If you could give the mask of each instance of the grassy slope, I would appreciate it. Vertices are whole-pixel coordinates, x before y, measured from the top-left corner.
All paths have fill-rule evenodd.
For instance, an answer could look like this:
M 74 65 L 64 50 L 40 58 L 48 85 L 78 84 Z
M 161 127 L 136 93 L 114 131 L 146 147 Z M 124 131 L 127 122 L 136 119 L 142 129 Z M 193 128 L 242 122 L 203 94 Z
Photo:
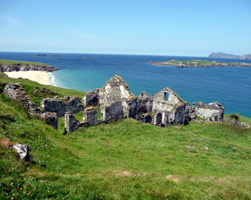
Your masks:
M 186 126 L 173 126 L 162 128 L 138 122 L 130 119 L 96 127 L 82 128 L 73 133 L 63 136 L 61 128 L 58 132 L 43 122 L 36 119 L 28 119 L 25 113 L 4 96 L 0 96 L 0 144 L 4 143 L 9 137 L 12 142 L 26 143 L 30 145 L 31 162 L 27 164 L 18 161 L 17 154 L 0 146 L 0 199 L 23 199 L 35 198 L 42 199 L 88 199 L 174 199 L 251 199 L 251 130 L 221 123 L 212 123 L 206 124 L 193 122 Z M 48 88 L 62 96 L 67 95 L 80 95 L 84 93 L 47 86 L 43 86 L 27 80 L 17 80 L 26 86 Z M 0 83 L 14 80 L 0 77 Z M 251 123 L 251 119 L 245 117 L 246 123 Z M 58 126 L 63 126 L 62 118 Z M 195 147 L 190 149 L 186 146 Z M 207 146 L 210 150 L 203 148 Z M 81 119 L 81 114 L 77 115 Z
M 29 64 L 32 65 L 46 66 L 47 64 L 36 62 L 21 61 L 7 60 L 0 59 L 0 64 L 21 64 L 22 66 L 25 65 Z

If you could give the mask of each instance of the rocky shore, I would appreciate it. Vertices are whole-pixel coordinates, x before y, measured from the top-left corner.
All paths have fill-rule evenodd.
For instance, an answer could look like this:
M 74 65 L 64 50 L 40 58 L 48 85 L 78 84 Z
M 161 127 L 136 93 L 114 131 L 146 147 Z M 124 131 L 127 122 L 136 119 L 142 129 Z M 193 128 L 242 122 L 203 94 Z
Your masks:
M 186 68 L 190 66 L 191 67 L 225 67 L 229 66 L 244 67 L 251 67 L 251 64 L 249 63 L 227 63 L 212 61 L 193 60 L 189 61 L 181 61 L 171 60 L 169 61 L 161 61 L 163 62 L 156 61 L 152 61 L 148 62 L 149 64 L 158 65 L 164 65 L 175 66 L 179 68 Z
M 4 72 L 21 71 L 42 71 L 51 72 L 55 71 L 60 70 L 60 68 L 56 68 L 49 65 L 46 65 L 42 66 L 38 65 L 24 64 L 19 63 L 15 64 L 0 64 L 0 72 Z

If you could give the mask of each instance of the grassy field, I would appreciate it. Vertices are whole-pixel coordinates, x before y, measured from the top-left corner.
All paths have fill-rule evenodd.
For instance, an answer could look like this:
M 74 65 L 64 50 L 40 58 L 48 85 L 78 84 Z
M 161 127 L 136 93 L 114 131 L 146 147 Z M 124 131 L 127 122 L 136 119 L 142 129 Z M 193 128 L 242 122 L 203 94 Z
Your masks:
M 21 64 L 21 66 L 29 64 L 32 65 L 45 66 L 49 64 L 47 64 L 36 62 L 21 61 L 7 60 L 0 59 L 0 64 Z
M 63 135 L 64 118 L 59 118 L 59 132 L 36 118 L 28 119 L 27 115 L 15 103 L 0 94 L 0 199 L 251 199 L 251 130 L 242 128 L 236 125 L 215 122 L 207 123 L 192 122 L 186 126 L 171 126 L 163 128 L 141 123 L 132 119 L 128 119 L 95 127 L 81 128 L 71 134 Z M 83 92 L 68 90 L 51 86 L 44 86 L 37 83 L 22 79 L 18 80 L 0 77 L 0 84 L 2 85 L 7 82 L 21 82 L 29 95 L 33 93 L 33 89 L 37 87 L 52 91 L 57 96 L 73 95 L 82 97 Z M 9 143 L 21 143 L 30 145 L 31 162 L 27 164 L 20 162 L 16 153 L 4 146 Z M 241 121 L 251 124 L 251 119 L 242 117 Z M 81 120 L 82 114 L 78 113 L 77 118 Z M 33 97 L 37 101 L 41 99 L 37 99 Z

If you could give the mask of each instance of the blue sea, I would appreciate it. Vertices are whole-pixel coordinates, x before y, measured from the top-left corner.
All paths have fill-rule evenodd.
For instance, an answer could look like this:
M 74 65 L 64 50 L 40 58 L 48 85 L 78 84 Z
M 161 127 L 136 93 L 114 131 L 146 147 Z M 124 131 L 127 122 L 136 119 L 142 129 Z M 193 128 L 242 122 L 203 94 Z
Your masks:
M 144 90 L 151 95 L 168 86 L 174 90 L 179 96 L 192 105 L 195 102 L 202 101 L 205 103 L 210 103 L 216 101 L 222 104 L 225 108 L 225 114 L 229 114 L 234 112 L 247 117 L 251 117 L 251 67 L 235 67 L 207 68 L 197 67 L 179 68 L 172 66 L 159 66 L 147 64 L 150 61 L 162 61 L 174 59 L 179 60 L 189 60 L 194 59 L 222 61 L 225 62 L 243 62 L 243 60 L 209 58 L 205 57 L 152 56 L 146 55 L 124 55 L 92 54 L 48 53 L 44 53 L 48 56 L 44 57 L 35 56 L 39 53 L 28 53 L 0 52 L 0 59 L 4 59 L 26 61 L 42 62 L 62 69 L 51 73 L 52 80 L 52 84 L 60 87 L 84 91 L 92 91 L 103 86 L 104 83 L 114 75 L 118 75 L 122 77 L 134 94 L 137 95 Z M 59 55 L 61 57 L 52 57 L 53 54 Z M 251 63 L 251 60 L 245 60 L 245 62 Z M 91 57 L 87 60 L 85 57 Z

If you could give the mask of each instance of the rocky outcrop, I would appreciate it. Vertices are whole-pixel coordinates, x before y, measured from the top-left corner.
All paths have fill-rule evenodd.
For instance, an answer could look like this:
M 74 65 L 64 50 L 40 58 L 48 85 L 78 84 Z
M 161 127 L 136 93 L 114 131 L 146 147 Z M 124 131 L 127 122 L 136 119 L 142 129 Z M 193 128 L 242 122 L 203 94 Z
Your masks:
M 80 99 L 79 97 L 65 97 L 63 98 L 49 98 L 43 99 L 43 100 L 40 104 L 43 109 L 47 112 L 54 112 L 56 113 L 58 117 L 63 116 L 64 116 L 65 113 L 69 111 L 74 113 L 75 112 L 79 112 L 83 107 L 79 105 Z
M 19 154 L 20 160 L 22 160 L 26 162 L 29 162 L 30 161 L 29 150 L 29 145 L 25 144 L 15 144 L 14 146 L 13 144 L 13 149 Z
M 222 122 L 224 118 L 224 112 L 225 108 L 219 103 L 218 102 L 214 102 L 209 104 L 206 104 L 202 102 L 197 102 L 199 103 L 193 103 L 193 107 L 190 109 L 189 114 L 189 115 L 191 119 L 195 119 L 199 117 L 204 119 L 206 122 L 209 121 L 220 121 Z
M 58 70 L 60 70 L 60 68 L 56 68 L 49 65 L 45 65 L 43 66 L 37 65 L 25 64 L 25 65 L 21 63 L 16 63 L 18 64 L 0 64 L 0 72 L 4 72 L 21 71 L 45 71 L 50 72 Z

